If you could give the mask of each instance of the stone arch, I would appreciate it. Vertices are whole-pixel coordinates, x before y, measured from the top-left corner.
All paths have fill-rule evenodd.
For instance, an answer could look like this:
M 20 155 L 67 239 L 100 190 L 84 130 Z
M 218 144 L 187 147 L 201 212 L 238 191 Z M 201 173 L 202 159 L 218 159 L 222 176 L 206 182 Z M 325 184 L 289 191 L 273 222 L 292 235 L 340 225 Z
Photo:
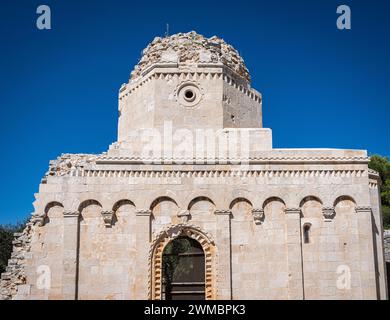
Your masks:
M 83 210 L 87 207 L 91 205 L 97 205 L 101 207 L 102 207 L 101 203 L 98 201 L 93 199 L 83 200 L 79 205 L 78 208 L 79 213 L 83 212 L 81 211 Z
M 98 244 L 102 251 L 103 249 L 101 239 L 103 232 L 106 228 L 102 214 L 103 207 L 100 201 L 93 199 L 87 199 L 79 203 L 78 210 L 78 228 L 77 251 L 77 257 L 78 261 L 77 266 L 77 299 L 83 300 L 98 296 L 97 291 L 90 291 L 89 289 L 93 276 L 91 272 L 91 266 L 98 261 L 97 266 L 100 264 L 100 255 L 96 250 Z M 102 277 L 97 277 L 96 282 L 101 284 Z
M 110 201 L 107 201 L 107 206 L 102 208 L 106 209 L 111 208 L 111 210 L 115 211 L 114 208 L 119 203 L 122 201 L 129 201 L 137 208 L 141 208 L 145 209 L 149 206 L 143 206 L 145 207 L 140 206 L 138 197 L 140 197 L 140 196 L 139 192 L 126 191 L 122 191 L 109 196 Z M 101 204 L 104 205 L 104 203 Z
M 252 202 L 247 199 L 248 198 L 241 197 L 237 197 L 230 203 L 229 208 L 231 212 L 232 216 L 233 219 L 246 220 L 252 220 L 252 219 L 253 213 L 252 215 L 253 206 Z
M 304 204 L 308 201 L 316 201 L 320 203 L 322 206 L 323 204 L 322 200 L 318 197 L 313 195 L 309 195 L 309 196 L 304 197 L 301 201 L 299 205 L 300 208 L 302 208 Z
M 103 194 L 99 194 L 90 192 L 89 193 L 85 193 L 81 194 L 77 197 L 69 197 L 65 199 L 63 203 L 65 208 L 65 211 L 70 211 L 74 212 L 78 211 L 80 214 L 82 209 L 84 209 L 90 205 L 94 203 L 107 210 L 113 205 L 109 203 L 109 200 L 107 196 Z
M 177 205 L 178 205 L 176 201 L 172 198 L 168 196 L 160 196 L 151 202 L 150 206 L 150 210 L 154 211 L 153 210 L 155 207 L 157 205 L 163 201 L 167 201 L 172 202 Z
M 350 219 L 346 217 L 352 217 L 355 212 L 356 214 L 356 209 L 357 205 L 355 199 L 348 195 L 343 195 L 336 198 L 333 204 L 335 218 L 340 219 Z
M 208 300 L 216 299 L 216 280 L 215 280 L 217 272 L 216 263 L 216 248 L 215 243 L 210 234 L 203 231 L 197 226 L 185 224 L 178 224 L 169 226 L 157 234 L 151 244 L 149 254 L 149 271 L 148 294 L 150 300 L 157 300 L 161 299 L 162 291 L 162 255 L 166 245 L 172 240 L 180 236 L 186 236 L 199 242 L 205 254 L 205 298 Z
M 304 197 L 300 202 L 299 207 L 301 210 L 301 217 L 309 218 L 310 219 L 314 219 L 321 218 L 322 216 L 323 204 L 322 200 L 318 197 L 316 196 L 311 195 Z
M 259 199 L 261 201 L 258 196 L 254 194 L 254 193 L 247 190 L 241 189 L 237 189 L 239 190 L 234 190 L 232 197 L 233 201 L 228 202 L 225 206 L 226 208 L 229 206 L 231 206 L 232 202 L 239 198 L 240 199 L 244 199 L 250 203 L 253 207 L 258 207 L 259 204 L 258 203 Z
M 57 201 L 52 201 L 48 203 L 47 202 L 47 206 L 46 204 L 44 211 L 44 214 L 47 215 L 49 211 L 52 207 L 58 206 L 63 208 L 64 207 L 63 204 Z
M 52 201 L 48 203 L 47 203 L 44 209 L 44 213 L 41 222 L 41 226 L 45 225 L 50 222 L 50 212 L 51 212 L 53 208 L 57 207 L 62 208 L 62 214 L 64 209 L 64 208 L 63 204 L 57 201 Z
M 231 201 L 231 202 L 229 206 L 229 209 L 232 209 L 234 205 L 238 203 L 239 202 L 245 202 L 252 206 L 253 208 L 253 205 L 251 201 L 244 197 L 238 197 Z
M 180 223 L 181 219 L 178 216 L 179 211 L 179 207 L 177 203 L 173 198 L 166 196 L 160 196 L 153 201 L 150 205 L 151 217 L 151 227 L 153 233 L 163 229 L 166 226 L 172 224 Z
M 335 206 L 340 202 L 345 200 L 349 200 L 353 202 L 356 207 L 357 204 L 354 198 L 348 195 L 342 195 L 340 196 L 339 196 L 334 200 L 333 207 L 337 207 Z
M 112 216 L 112 220 L 111 224 L 115 226 L 117 222 L 120 222 L 118 226 L 120 230 L 126 230 L 126 232 L 130 232 L 127 228 L 136 223 L 135 218 L 135 210 L 136 206 L 135 205 L 131 200 L 127 199 L 122 199 L 117 201 L 116 201 L 112 207 L 111 218 Z
M 203 196 L 199 196 L 190 201 L 187 208 L 188 219 L 200 224 L 203 225 L 202 223 L 208 223 L 215 222 L 216 218 L 215 213 L 216 206 L 214 202 L 211 198 Z
M 128 199 L 122 199 L 117 201 L 116 201 L 113 206 L 112 209 L 113 212 L 115 213 L 121 206 L 126 205 L 131 205 L 135 207 L 135 206 L 134 202 Z
M 39 195 L 32 204 L 34 209 L 34 212 L 39 215 L 42 216 L 45 214 L 45 210 L 47 206 L 51 203 L 58 203 L 62 205 L 65 209 L 67 207 L 65 201 L 63 194 L 43 195 L 39 194 Z
M 181 206 L 179 202 L 180 198 L 176 193 L 171 190 L 149 190 L 151 191 L 145 194 L 141 197 L 137 193 L 134 198 L 136 200 L 135 203 L 137 204 L 137 208 L 144 209 L 148 208 L 151 209 L 154 204 L 158 202 L 158 199 L 163 198 L 169 198 L 179 206 Z
M 269 203 L 270 203 L 274 201 L 281 202 L 285 207 L 286 205 L 286 204 L 284 200 L 279 197 L 275 196 L 271 196 L 273 197 L 270 197 L 265 200 L 264 201 L 262 205 L 263 210 Z
M 62 203 L 58 201 L 49 201 L 45 206 L 42 214 L 39 218 L 37 226 L 43 227 L 40 231 L 32 233 L 28 232 L 31 246 L 28 250 L 34 253 L 34 261 L 39 261 L 39 265 L 44 266 L 50 270 L 52 270 L 50 277 L 50 290 L 47 290 L 45 294 L 46 299 L 57 299 L 61 296 L 62 274 L 58 271 L 62 264 L 64 249 L 63 243 L 64 235 L 64 207 Z M 55 269 L 58 272 L 54 272 Z
M 199 196 L 195 198 L 190 201 L 187 208 L 189 210 L 191 210 L 191 208 L 196 202 L 203 201 L 207 201 L 211 203 L 215 208 L 215 204 L 214 201 L 209 198 L 210 197 L 204 196 Z
M 269 221 L 270 222 L 276 219 L 280 224 L 285 218 L 285 212 L 286 206 L 287 208 L 285 201 L 281 198 L 276 196 L 272 196 L 264 200 L 264 201 L 262 205 L 263 213 L 263 218 L 261 218 L 265 221 Z
M 188 210 L 190 207 L 197 198 L 207 198 L 213 204 L 218 208 L 224 208 L 224 204 L 221 198 L 223 197 L 217 195 L 217 194 L 210 190 L 205 190 L 201 189 L 203 190 L 196 190 L 187 195 L 183 201 L 183 209 L 186 205 Z
M 88 207 L 94 205 L 98 206 L 102 209 L 103 207 L 99 201 L 93 199 L 90 199 L 83 201 L 79 204 L 78 209 L 79 217 L 79 221 L 83 222 L 84 220 L 83 211 Z

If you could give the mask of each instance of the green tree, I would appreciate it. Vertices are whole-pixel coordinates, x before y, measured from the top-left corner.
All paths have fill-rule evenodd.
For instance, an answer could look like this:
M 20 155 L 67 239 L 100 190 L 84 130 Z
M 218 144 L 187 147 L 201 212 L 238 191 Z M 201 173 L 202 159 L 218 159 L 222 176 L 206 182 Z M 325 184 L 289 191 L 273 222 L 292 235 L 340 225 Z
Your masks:
M 21 232 L 22 232 L 25 226 L 27 221 L 23 222 L 18 222 L 15 224 L 0 225 L 0 273 L 3 273 L 5 271 L 8 261 L 8 260 L 11 256 L 12 248 L 12 242 L 14 238 L 14 233 Z
M 390 226 L 390 163 L 389 158 L 378 155 L 374 155 L 370 157 L 369 168 L 378 172 L 382 181 L 381 190 L 381 195 L 382 211 L 384 228 L 389 230 Z

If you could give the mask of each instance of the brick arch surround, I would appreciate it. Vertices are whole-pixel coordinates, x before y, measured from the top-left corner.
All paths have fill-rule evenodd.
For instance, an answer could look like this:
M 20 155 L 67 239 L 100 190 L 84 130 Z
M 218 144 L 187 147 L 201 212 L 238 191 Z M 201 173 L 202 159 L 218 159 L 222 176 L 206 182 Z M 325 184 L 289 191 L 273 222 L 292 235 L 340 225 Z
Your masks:
M 149 284 L 148 282 L 149 299 L 154 300 L 160 300 L 162 292 L 162 256 L 165 246 L 172 240 L 180 236 L 187 236 L 199 242 L 203 249 L 205 257 L 205 296 L 206 300 L 211 300 L 216 299 L 216 276 L 217 272 L 216 267 L 216 247 L 214 242 L 210 235 L 196 226 L 187 224 L 179 224 L 177 225 L 171 225 L 156 235 L 152 243 L 149 254 Z

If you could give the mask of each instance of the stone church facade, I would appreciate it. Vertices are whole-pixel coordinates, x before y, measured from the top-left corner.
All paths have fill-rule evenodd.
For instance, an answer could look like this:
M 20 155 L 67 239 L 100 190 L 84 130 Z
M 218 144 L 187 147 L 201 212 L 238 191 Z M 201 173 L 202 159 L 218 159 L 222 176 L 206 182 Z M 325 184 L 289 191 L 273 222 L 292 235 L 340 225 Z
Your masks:
M 262 128 L 262 95 L 250 86 L 250 75 L 236 49 L 217 37 L 207 38 L 191 32 L 153 40 L 145 50 L 128 83 L 121 86 L 119 96 L 118 140 L 100 155 L 64 154 L 50 163 L 50 167 L 40 184 L 34 205 L 35 210 L 25 230 L 15 238 L 13 252 L 6 271 L 1 278 L 1 298 L 6 299 L 164 299 L 168 298 L 164 272 L 167 246 L 179 238 L 194 244 L 194 253 L 186 255 L 188 281 L 177 282 L 180 289 L 169 293 L 179 298 L 230 299 L 387 299 L 386 272 L 383 250 L 383 234 L 380 207 L 378 174 L 368 168 L 368 159 L 366 150 L 316 149 L 273 149 L 271 129 Z M 196 277 L 193 260 L 196 255 L 200 268 Z

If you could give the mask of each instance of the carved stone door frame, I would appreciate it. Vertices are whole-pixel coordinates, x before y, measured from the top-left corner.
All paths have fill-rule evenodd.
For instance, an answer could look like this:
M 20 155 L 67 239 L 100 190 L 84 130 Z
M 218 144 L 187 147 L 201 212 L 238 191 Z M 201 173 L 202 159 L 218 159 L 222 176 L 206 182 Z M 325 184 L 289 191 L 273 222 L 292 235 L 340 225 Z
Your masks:
M 179 224 L 177 225 L 171 225 L 156 235 L 151 245 L 149 257 L 149 276 L 150 282 L 148 283 L 149 299 L 154 300 L 161 300 L 162 294 L 162 271 L 163 273 L 162 257 L 165 246 L 172 240 L 180 236 L 186 236 L 199 242 L 204 252 L 205 260 L 205 300 L 212 300 L 216 299 L 216 276 L 217 272 L 216 267 L 216 246 L 210 235 L 203 231 L 198 226 L 183 224 Z

